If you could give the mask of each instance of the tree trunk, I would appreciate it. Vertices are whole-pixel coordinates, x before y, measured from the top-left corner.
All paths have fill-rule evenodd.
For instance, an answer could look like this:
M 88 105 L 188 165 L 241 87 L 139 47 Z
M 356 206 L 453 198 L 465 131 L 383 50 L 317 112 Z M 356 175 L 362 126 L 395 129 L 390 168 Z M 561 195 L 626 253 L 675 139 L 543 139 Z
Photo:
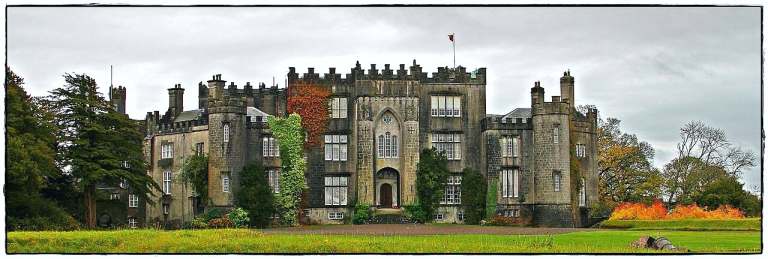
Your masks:
M 85 211 L 85 223 L 87 228 L 92 229 L 96 227 L 96 215 L 95 192 L 96 189 L 94 184 L 86 186 L 84 193 Z

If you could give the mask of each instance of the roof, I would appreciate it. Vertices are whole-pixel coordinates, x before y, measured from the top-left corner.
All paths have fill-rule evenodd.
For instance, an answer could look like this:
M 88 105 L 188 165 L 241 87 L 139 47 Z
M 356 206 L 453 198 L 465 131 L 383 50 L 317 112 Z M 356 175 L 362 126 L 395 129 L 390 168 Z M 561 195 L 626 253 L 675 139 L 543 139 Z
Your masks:
M 522 118 L 527 119 L 531 118 L 531 108 L 516 108 L 502 117 L 502 121 L 509 121 L 513 122 L 518 118 Z
M 179 114 L 174 120 L 174 122 L 189 121 L 197 120 L 201 116 L 202 112 L 201 110 L 191 110 L 187 111 L 184 111 Z
M 246 114 L 246 115 L 251 117 L 251 122 L 258 122 L 256 117 L 261 117 L 261 122 L 266 122 L 269 115 L 269 114 L 266 113 L 254 107 L 247 107 Z

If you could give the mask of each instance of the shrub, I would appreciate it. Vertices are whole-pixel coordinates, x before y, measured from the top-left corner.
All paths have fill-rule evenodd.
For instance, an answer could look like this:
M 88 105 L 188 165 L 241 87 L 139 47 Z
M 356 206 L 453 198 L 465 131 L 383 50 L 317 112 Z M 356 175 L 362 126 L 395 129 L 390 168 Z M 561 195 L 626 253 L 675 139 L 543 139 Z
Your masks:
M 427 220 L 427 213 L 422 209 L 424 208 L 417 203 L 415 204 L 407 205 L 403 206 L 405 216 L 410 220 L 417 223 L 425 223 Z
M 640 203 L 623 203 L 616 207 L 609 218 L 611 220 L 653 220 L 676 219 L 736 219 L 744 217 L 744 213 L 740 210 L 727 205 L 721 206 L 716 209 L 709 211 L 695 204 L 689 205 L 678 205 L 671 211 L 668 212 L 661 201 L 657 200 L 650 206 Z
M 494 226 L 511 226 L 524 224 L 524 222 L 522 218 L 518 217 L 508 217 L 501 215 L 496 215 L 486 224 Z
M 420 154 L 417 166 L 416 181 L 417 203 L 425 214 L 421 221 L 424 222 L 431 220 L 443 196 L 446 182 L 450 173 L 447 166 L 448 162 L 444 152 L 438 152 L 434 147 L 430 149 L 423 149 Z
M 236 204 L 244 209 L 248 214 L 249 222 L 251 226 L 262 228 L 268 226 L 271 221 L 270 217 L 274 215 L 274 201 L 273 192 L 268 182 L 268 178 L 261 164 L 257 163 L 253 163 L 244 167 L 241 173 L 240 187 L 235 194 Z
M 362 203 L 360 203 L 355 206 L 355 209 L 352 221 L 353 224 L 365 224 L 367 220 L 369 220 L 371 216 L 370 209 L 370 205 Z
M 467 224 L 479 224 L 484 216 L 485 203 L 486 199 L 486 183 L 485 179 L 478 171 L 467 168 L 463 169 L 463 178 L 461 182 L 461 200 L 464 208 L 465 218 L 464 222 Z
M 205 213 L 205 214 L 204 218 L 206 222 L 208 222 L 216 218 L 220 218 L 224 213 L 221 209 L 217 208 L 214 208 Z
M 619 204 L 614 210 L 611 214 L 609 220 L 623 220 L 634 219 L 651 220 L 662 219 L 666 218 L 667 214 L 667 210 L 664 206 L 660 200 L 655 200 L 652 205 L 649 206 L 642 203 L 633 203 L 627 202 Z
M 208 227 L 213 228 L 230 228 L 234 227 L 234 225 L 232 221 L 225 217 L 220 217 L 222 218 L 217 218 L 213 219 L 208 222 Z
M 227 214 L 227 218 L 233 223 L 235 227 L 247 227 L 250 221 L 249 217 L 248 216 L 248 212 L 241 208 L 236 208 Z
M 614 209 L 615 204 L 610 204 L 606 202 L 598 202 L 591 205 L 590 204 L 589 215 L 590 217 L 595 218 L 609 217 Z
M 205 218 L 199 217 L 195 217 L 189 224 L 189 228 L 196 229 L 204 229 L 208 227 L 208 224 Z

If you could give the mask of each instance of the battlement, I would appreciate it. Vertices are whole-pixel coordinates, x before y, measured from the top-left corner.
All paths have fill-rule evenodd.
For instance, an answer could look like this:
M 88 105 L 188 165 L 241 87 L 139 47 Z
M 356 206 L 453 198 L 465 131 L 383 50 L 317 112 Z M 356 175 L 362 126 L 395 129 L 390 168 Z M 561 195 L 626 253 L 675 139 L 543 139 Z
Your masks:
M 514 120 L 508 119 L 504 119 L 502 115 L 491 115 L 486 117 L 481 120 L 481 128 L 483 131 L 488 130 L 503 130 L 507 129 L 511 130 L 528 129 L 532 129 L 532 119 L 528 118 L 515 118 Z
M 315 72 L 314 68 L 310 67 L 307 69 L 307 73 L 297 74 L 295 67 L 289 67 L 288 79 L 290 84 L 297 81 L 311 82 L 325 84 L 346 84 L 353 85 L 356 80 L 408 80 L 419 81 L 423 83 L 456 83 L 485 84 L 486 80 L 486 68 L 480 68 L 471 72 L 467 72 L 465 67 L 459 66 L 455 68 L 443 67 L 439 67 L 437 72 L 433 72 L 431 76 L 427 73 L 422 71 L 422 67 L 414 60 L 412 65 L 406 70 L 405 64 L 400 64 L 398 70 L 393 70 L 389 64 L 385 64 L 382 70 L 377 69 L 376 64 L 370 64 L 370 68 L 366 70 L 362 68 L 359 62 L 356 62 L 355 67 L 351 68 L 350 73 L 344 75 L 338 74 L 335 67 L 330 67 L 327 73 L 321 75 Z
M 146 131 L 146 135 L 157 134 L 166 134 L 186 132 L 191 132 L 195 127 L 208 125 L 208 121 L 207 116 L 201 116 L 193 120 L 189 120 L 177 122 L 172 121 L 174 118 L 168 114 L 161 115 L 158 110 L 153 112 L 147 112 L 145 119 Z

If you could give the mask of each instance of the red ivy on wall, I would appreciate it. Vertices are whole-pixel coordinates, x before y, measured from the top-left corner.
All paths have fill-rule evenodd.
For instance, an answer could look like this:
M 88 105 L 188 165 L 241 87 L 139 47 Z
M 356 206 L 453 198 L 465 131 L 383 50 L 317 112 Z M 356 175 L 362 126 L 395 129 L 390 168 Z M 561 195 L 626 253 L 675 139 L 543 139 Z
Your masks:
M 295 82 L 289 86 L 289 94 L 287 104 L 287 109 L 288 113 L 295 113 L 300 114 L 302 127 L 306 130 L 307 136 L 306 147 L 313 146 L 320 143 L 320 138 L 327 126 L 328 120 L 328 97 L 330 93 L 328 89 L 316 84 L 301 82 Z

